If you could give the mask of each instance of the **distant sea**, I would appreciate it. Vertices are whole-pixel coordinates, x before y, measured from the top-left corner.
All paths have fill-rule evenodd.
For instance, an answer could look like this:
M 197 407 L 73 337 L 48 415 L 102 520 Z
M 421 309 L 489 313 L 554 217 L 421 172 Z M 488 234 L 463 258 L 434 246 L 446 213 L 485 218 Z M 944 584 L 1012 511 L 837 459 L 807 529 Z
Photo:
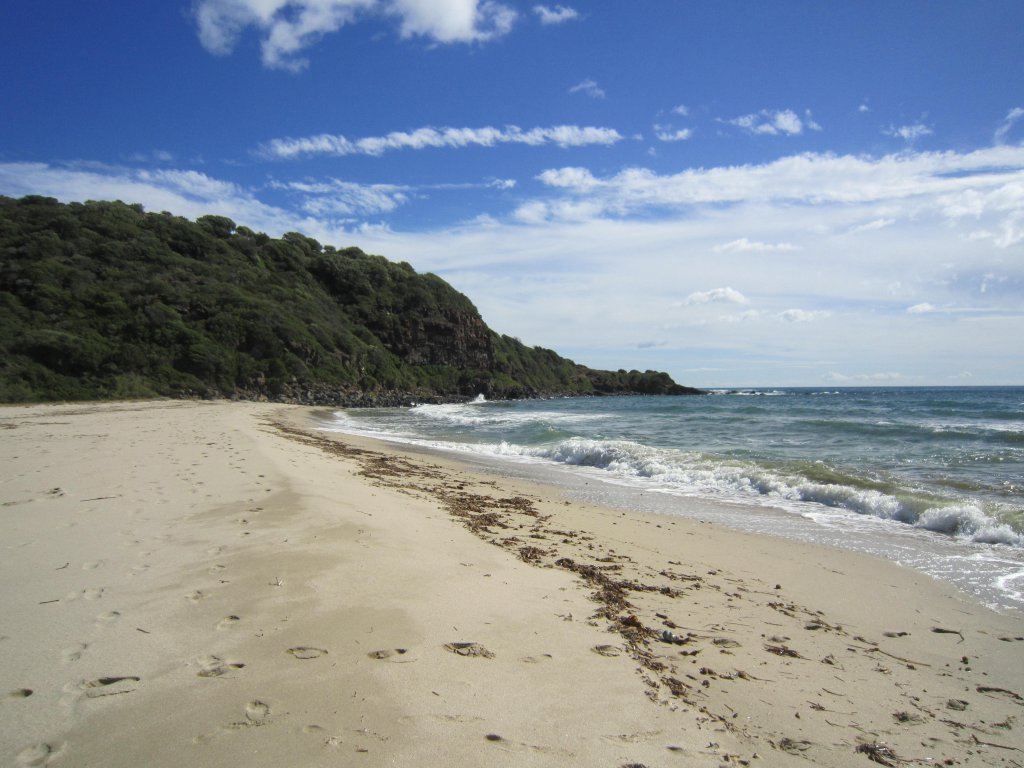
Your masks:
M 501 473 L 558 484 L 573 498 L 631 509 L 710 520 L 740 529 L 871 553 L 951 582 L 993 608 L 1024 610 L 1024 387 L 886 388 L 798 388 L 718 390 L 707 396 L 575 398 L 525 401 L 478 401 L 459 405 L 422 405 L 410 408 L 344 410 L 324 419 L 323 428 L 456 452 Z

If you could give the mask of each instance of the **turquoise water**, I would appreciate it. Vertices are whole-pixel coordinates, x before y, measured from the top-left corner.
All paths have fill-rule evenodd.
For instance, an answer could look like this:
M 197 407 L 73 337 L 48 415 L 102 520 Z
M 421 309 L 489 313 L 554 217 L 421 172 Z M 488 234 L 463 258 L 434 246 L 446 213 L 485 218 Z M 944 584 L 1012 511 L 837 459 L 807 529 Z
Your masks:
M 978 387 L 974 388 L 867 388 L 777 389 L 720 391 L 704 397 L 586 398 L 418 406 L 413 408 L 348 410 L 335 414 L 327 427 L 462 452 L 524 475 L 540 473 L 597 501 L 671 514 L 718 516 L 729 525 L 876 553 L 953 581 L 994 605 L 1024 607 L 1024 387 Z

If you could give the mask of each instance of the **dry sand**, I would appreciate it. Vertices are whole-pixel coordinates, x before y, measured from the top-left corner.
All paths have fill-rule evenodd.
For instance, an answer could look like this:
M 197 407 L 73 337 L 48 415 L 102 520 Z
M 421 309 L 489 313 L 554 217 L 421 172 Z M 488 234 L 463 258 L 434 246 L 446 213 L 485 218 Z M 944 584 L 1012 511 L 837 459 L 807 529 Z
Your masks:
M 387 445 L 314 432 L 309 409 L 264 404 L 160 402 L 2 408 L 0 412 L 0 766 L 682 766 L 1024 765 L 1024 618 L 994 613 L 924 576 L 868 557 L 731 531 L 715 525 L 578 505 L 547 489 L 471 472 L 448 459 L 411 454 Z

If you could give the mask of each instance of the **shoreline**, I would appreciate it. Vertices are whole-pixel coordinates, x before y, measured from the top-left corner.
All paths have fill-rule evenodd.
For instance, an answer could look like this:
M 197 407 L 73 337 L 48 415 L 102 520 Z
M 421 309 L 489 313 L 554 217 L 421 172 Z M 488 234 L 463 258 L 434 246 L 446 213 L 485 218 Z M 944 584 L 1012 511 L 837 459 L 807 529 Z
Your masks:
M 1024 620 L 988 610 L 929 577 L 867 556 L 754 535 L 703 522 L 615 510 L 570 501 L 553 488 L 474 472 L 453 458 L 313 429 L 311 406 L 160 401 L 0 408 L 5 472 L 0 490 L 7 543 L 3 565 L 0 755 L 14 765 L 220 765 L 336 765 L 340 759 L 375 765 L 718 765 L 866 765 L 870 758 L 1000 765 L 1018 759 L 1024 688 Z

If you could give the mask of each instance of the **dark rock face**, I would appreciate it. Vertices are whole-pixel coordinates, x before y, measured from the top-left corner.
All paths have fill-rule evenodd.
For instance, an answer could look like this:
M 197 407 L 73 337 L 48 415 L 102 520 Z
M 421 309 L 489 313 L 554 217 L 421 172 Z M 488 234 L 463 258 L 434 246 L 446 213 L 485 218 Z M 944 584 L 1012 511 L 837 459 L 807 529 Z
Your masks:
M 406 362 L 413 365 L 443 365 L 464 369 L 492 370 L 494 366 L 494 353 L 490 330 L 477 313 L 460 310 L 446 310 L 440 314 L 425 318 L 409 317 L 404 325 L 405 335 L 391 345 L 391 350 Z

